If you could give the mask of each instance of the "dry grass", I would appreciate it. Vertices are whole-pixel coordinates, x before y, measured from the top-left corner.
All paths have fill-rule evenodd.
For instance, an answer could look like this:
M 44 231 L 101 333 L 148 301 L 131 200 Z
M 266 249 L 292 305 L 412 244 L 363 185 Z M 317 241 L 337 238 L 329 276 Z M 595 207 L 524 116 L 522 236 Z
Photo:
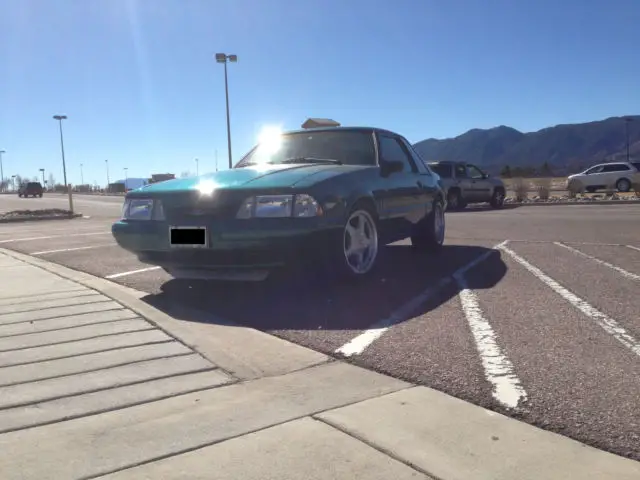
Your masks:
M 543 185 L 548 186 L 550 191 L 564 191 L 566 188 L 567 177 L 545 177 L 543 178 L 529 178 L 525 179 L 519 178 L 504 178 L 502 179 L 507 189 L 513 189 L 513 185 L 514 181 L 524 181 L 527 185 L 528 191 L 538 191 L 538 186 Z
M 551 189 L 552 183 L 552 178 L 540 178 L 537 187 L 537 194 L 541 200 L 548 200 L 550 196 Z
M 510 188 L 514 193 L 515 199 L 520 202 L 527 199 L 530 188 L 529 182 L 524 179 L 520 178 L 513 178 L 511 182 Z

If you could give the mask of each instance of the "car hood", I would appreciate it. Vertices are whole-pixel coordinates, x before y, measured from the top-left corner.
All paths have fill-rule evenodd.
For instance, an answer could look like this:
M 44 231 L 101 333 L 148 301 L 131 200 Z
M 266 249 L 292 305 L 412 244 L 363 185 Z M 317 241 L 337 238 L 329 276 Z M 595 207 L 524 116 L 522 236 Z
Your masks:
M 130 192 L 129 196 L 144 196 L 150 194 L 158 194 L 220 188 L 229 189 L 242 189 L 253 188 L 257 189 L 284 188 L 293 187 L 299 184 L 308 185 L 362 167 L 328 164 L 301 164 L 291 165 L 268 165 L 226 170 L 193 177 L 174 179 L 145 186 Z

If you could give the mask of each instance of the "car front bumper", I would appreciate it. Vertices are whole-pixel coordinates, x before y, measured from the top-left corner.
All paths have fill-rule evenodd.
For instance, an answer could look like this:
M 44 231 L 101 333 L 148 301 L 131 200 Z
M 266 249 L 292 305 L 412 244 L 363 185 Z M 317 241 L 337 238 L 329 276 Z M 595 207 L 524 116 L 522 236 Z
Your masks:
M 170 225 L 166 222 L 144 221 L 120 221 L 112 224 L 112 233 L 119 246 L 137 255 L 141 262 L 162 267 L 168 270 L 185 270 L 271 269 L 291 265 L 317 261 L 340 232 L 339 228 L 327 224 L 320 219 L 255 219 L 251 220 L 236 220 L 207 225 L 207 245 L 203 247 L 171 247 L 169 240 Z

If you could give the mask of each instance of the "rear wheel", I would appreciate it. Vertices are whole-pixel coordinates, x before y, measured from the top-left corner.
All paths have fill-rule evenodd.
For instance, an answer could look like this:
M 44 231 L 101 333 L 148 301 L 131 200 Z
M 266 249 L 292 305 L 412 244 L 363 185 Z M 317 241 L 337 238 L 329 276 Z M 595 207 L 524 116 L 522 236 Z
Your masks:
M 456 189 L 449 191 L 447 197 L 447 209 L 452 211 L 465 209 L 466 203 L 463 198 L 460 191 Z
M 619 192 L 626 192 L 630 191 L 631 187 L 631 182 L 627 179 L 622 178 L 624 179 L 619 179 L 616 184 L 616 187 Z
M 417 226 L 417 231 L 411 237 L 413 247 L 422 251 L 434 251 L 440 249 L 444 243 L 445 233 L 445 215 L 443 202 L 438 198 L 434 203 L 431 213 L 421 222 Z

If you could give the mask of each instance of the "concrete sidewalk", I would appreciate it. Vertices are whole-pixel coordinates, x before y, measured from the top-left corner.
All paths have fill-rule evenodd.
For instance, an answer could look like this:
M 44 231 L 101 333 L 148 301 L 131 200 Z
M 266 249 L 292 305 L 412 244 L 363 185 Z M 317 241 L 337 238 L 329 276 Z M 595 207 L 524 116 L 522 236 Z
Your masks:
M 592 448 L 423 387 L 419 387 L 339 361 L 254 330 L 203 316 L 200 322 L 178 320 L 181 307 L 174 305 L 170 315 L 155 309 L 142 300 L 143 294 L 93 276 L 0 248 L 0 479 L 73 479 L 77 478 L 152 479 L 398 479 L 630 479 L 640 479 L 640 464 Z

